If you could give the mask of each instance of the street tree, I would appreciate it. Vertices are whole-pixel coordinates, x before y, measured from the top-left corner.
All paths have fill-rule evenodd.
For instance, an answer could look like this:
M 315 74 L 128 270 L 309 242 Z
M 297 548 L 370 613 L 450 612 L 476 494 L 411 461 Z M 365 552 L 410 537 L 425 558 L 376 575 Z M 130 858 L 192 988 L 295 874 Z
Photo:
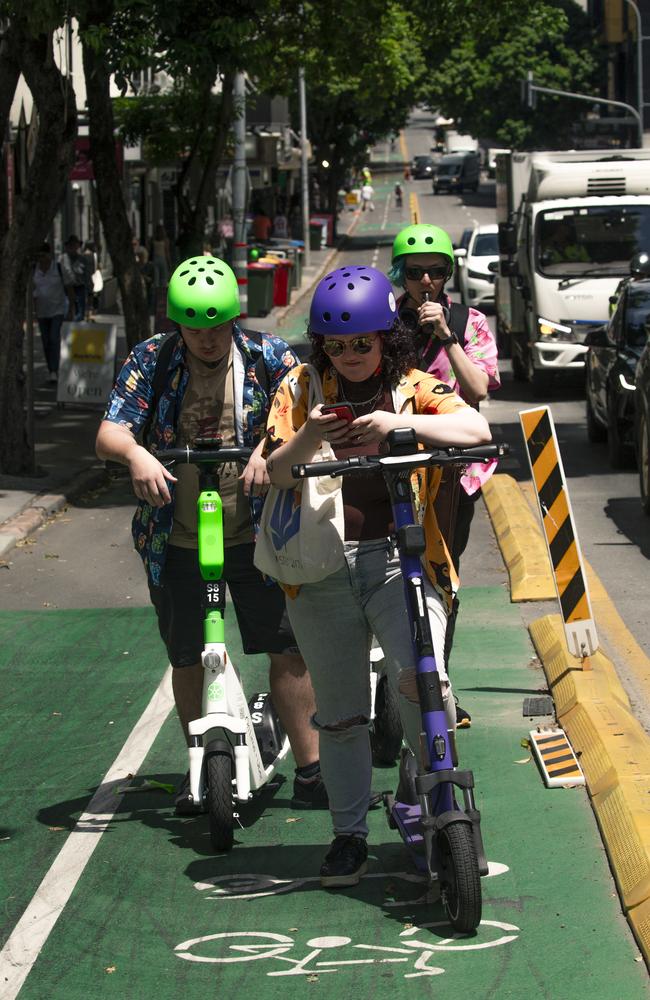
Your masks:
M 501 145 L 520 149 L 564 147 L 570 144 L 571 128 L 583 113 L 583 106 L 569 99 L 540 95 L 537 108 L 527 108 L 520 97 L 521 83 L 532 70 L 536 84 L 562 90 L 598 94 L 603 71 L 601 52 L 587 17 L 574 0 L 541 0 L 536 4 L 507 0 L 492 12 L 486 9 L 489 1 L 472 7 L 482 9 L 480 24 L 469 8 L 464 12 L 471 22 L 453 19 L 445 23 L 444 31 L 433 33 L 423 41 L 428 65 L 437 67 L 423 82 L 422 95 L 427 103 L 458 122 L 462 130 L 478 138 L 491 138 Z
M 25 416 L 24 329 L 27 290 L 38 247 L 47 236 L 54 216 L 62 200 L 73 160 L 77 121 L 75 96 L 69 78 L 61 73 L 54 59 L 53 32 L 60 21 L 49 5 L 38 2 L 28 5 L 3 1 L 0 7 L 1 29 L 0 36 L 0 128 L 3 136 L 8 133 L 9 114 L 21 73 L 33 97 L 38 130 L 32 156 L 12 204 L 8 200 L 8 186 L 4 184 L 0 202 L 0 428 L 0 474 L 23 475 L 34 471 L 33 441 L 28 440 Z

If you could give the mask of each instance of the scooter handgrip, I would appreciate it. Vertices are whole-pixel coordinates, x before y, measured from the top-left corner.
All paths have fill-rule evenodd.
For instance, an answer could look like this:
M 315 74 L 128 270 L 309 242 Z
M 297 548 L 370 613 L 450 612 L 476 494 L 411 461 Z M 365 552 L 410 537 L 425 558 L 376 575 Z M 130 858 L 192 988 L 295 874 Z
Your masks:
M 508 454 L 510 450 L 509 445 L 505 443 L 494 443 L 480 446 L 459 449 L 459 456 L 463 458 L 472 458 L 480 460 L 495 460 Z
M 348 468 L 347 462 L 340 461 L 299 464 L 292 465 L 291 471 L 292 475 L 295 479 L 340 474 L 344 468 Z

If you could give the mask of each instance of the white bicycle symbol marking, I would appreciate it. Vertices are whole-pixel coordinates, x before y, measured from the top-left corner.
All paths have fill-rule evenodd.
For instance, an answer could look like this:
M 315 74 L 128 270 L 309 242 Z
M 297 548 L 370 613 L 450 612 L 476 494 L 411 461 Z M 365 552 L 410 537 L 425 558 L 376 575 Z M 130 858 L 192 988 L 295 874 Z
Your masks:
M 225 964 L 273 959 L 288 964 L 292 968 L 270 971 L 265 974 L 270 977 L 332 973 L 343 967 L 387 963 L 408 963 L 417 955 L 412 972 L 405 973 L 404 978 L 442 975 L 446 970 L 428 962 L 438 952 L 469 951 L 503 946 L 516 940 L 520 929 L 515 925 L 495 920 L 482 920 L 480 929 L 494 928 L 506 932 L 493 940 L 463 944 L 467 937 L 458 933 L 433 943 L 414 939 L 414 935 L 428 929 L 449 926 L 445 921 L 428 923 L 406 929 L 399 934 L 402 947 L 395 947 L 361 944 L 353 944 L 351 938 L 342 936 L 311 937 L 306 943 L 309 953 L 300 959 L 286 957 L 296 942 L 286 935 L 270 932 L 241 931 L 225 932 L 190 939 L 176 946 L 175 952 L 178 957 L 188 961 L 202 963 Z M 315 961 L 323 952 L 348 946 L 355 950 L 375 953 L 372 957 Z M 227 942 L 225 955 L 201 955 L 190 950 L 209 942 Z

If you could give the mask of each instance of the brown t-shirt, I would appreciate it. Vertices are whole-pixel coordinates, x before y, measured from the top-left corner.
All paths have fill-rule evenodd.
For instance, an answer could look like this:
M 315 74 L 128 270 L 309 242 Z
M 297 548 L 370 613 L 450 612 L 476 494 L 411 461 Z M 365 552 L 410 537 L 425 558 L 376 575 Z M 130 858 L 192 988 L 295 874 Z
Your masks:
M 197 438 L 221 435 L 224 446 L 234 446 L 236 442 L 234 416 L 233 346 L 216 367 L 210 367 L 187 352 L 187 360 L 190 376 L 184 397 L 178 428 L 177 447 L 192 446 Z M 253 534 L 248 500 L 244 495 L 238 465 L 221 466 L 219 492 L 222 499 L 225 547 L 253 542 Z M 199 493 L 199 471 L 194 465 L 177 465 L 174 471 L 178 479 L 175 490 L 174 520 L 169 543 L 180 547 L 196 549 L 198 545 L 197 504 Z

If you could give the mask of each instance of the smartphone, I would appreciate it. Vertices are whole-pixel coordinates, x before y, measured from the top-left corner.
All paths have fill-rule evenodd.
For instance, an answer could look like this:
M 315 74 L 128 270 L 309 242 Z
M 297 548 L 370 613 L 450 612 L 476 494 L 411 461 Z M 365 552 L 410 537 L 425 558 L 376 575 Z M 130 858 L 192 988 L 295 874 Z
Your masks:
M 339 420 L 343 420 L 349 423 L 355 419 L 354 413 L 350 404 L 346 403 L 338 403 L 334 404 L 324 404 L 322 408 L 322 414 L 335 414 Z

